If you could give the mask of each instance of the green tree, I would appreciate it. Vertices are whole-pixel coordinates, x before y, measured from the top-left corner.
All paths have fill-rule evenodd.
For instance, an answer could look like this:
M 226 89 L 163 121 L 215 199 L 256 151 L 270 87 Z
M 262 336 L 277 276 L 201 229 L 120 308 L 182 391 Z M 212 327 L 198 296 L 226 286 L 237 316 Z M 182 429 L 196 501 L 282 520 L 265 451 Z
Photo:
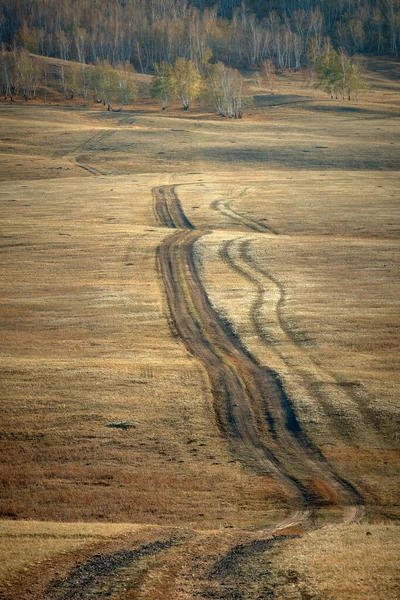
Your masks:
M 331 98 L 338 97 L 339 92 L 344 100 L 346 96 L 350 101 L 352 93 L 354 92 L 358 101 L 360 91 L 367 88 L 364 73 L 363 62 L 357 57 L 349 57 L 342 48 L 339 53 L 327 46 L 322 54 L 317 58 L 316 65 L 316 69 L 317 81 L 314 85 L 330 94 Z
M 173 96 L 179 100 L 182 105 L 184 110 L 188 110 L 192 101 L 199 97 L 201 90 L 202 79 L 193 61 L 182 58 L 178 58 L 172 67 L 171 84 L 171 91 Z
M 152 98 L 158 99 L 161 103 L 162 110 L 166 110 L 169 98 L 172 92 L 172 69 L 171 65 L 163 61 L 160 66 L 156 64 L 155 67 L 155 74 L 152 79 L 150 91 Z
M 107 110 L 109 111 L 113 110 L 112 105 L 118 90 L 119 78 L 118 74 L 106 59 L 102 61 L 98 61 L 96 65 L 93 81 L 97 94 L 99 94 L 104 105 L 107 106 Z
M 15 54 L 16 67 L 18 74 L 19 85 L 22 91 L 25 102 L 36 97 L 36 91 L 40 76 L 40 70 L 37 61 L 33 59 L 25 49 L 19 49 Z
M 322 53 L 317 59 L 316 64 L 316 72 L 317 80 L 315 86 L 330 94 L 331 98 L 338 97 L 338 92 L 342 78 L 342 69 L 339 57 L 336 51 L 328 44 Z
M 107 106 L 107 110 L 116 112 L 121 111 L 124 105 L 137 98 L 137 89 L 134 80 L 134 69 L 127 63 L 119 63 L 114 69 L 107 60 L 97 62 L 92 77 L 92 83 L 97 100 L 100 96 L 101 101 Z M 115 101 L 118 105 L 118 109 L 112 109 Z
M 349 101 L 351 98 L 351 93 L 355 92 L 355 98 L 357 102 L 359 98 L 360 91 L 368 89 L 368 85 L 365 79 L 365 70 L 363 58 L 359 56 L 354 56 L 356 57 L 352 57 L 351 64 L 351 71 L 349 77 L 348 95 Z
M 338 54 L 339 63 L 341 69 L 340 84 L 342 100 L 345 100 L 346 91 L 350 101 L 351 95 L 352 67 L 352 62 L 347 53 L 343 50 L 342 48 Z

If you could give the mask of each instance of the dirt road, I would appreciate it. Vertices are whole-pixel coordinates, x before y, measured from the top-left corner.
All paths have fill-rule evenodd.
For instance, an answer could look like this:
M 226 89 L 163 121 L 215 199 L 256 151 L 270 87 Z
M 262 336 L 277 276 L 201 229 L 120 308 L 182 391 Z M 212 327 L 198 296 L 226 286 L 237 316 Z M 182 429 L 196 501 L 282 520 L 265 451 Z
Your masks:
M 190 352 L 203 362 L 209 377 L 219 426 L 227 438 L 233 452 L 244 465 L 262 474 L 272 475 L 285 485 L 293 500 L 294 506 L 316 509 L 321 506 L 354 506 L 362 504 L 362 499 L 356 490 L 333 471 L 317 448 L 315 448 L 302 429 L 289 398 L 285 393 L 278 375 L 271 370 L 260 365 L 241 344 L 228 323 L 223 320 L 212 307 L 196 267 L 193 248 L 195 242 L 208 231 L 195 230 L 184 214 L 174 185 L 154 189 L 155 211 L 161 226 L 180 230 L 165 239 L 158 249 L 158 260 L 172 318 L 176 329 Z
M 264 556 L 284 539 L 315 527 L 317 514 L 319 524 L 337 520 L 339 511 L 345 524 L 357 522 L 363 515 L 363 502 L 357 491 L 337 474 L 307 437 L 277 374 L 259 363 L 242 344 L 230 326 L 212 306 L 201 278 L 195 256 L 195 242 L 209 231 L 195 228 L 184 213 L 177 192 L 177 185 L 153 188 L 154 208 L 159 224 L 174 231 L 165 237 L 157 251 L 158 268 L 165 290 L 173 326 L 191 354 L 202 362 L 207 372 L 213 397 L 216 419 L 233 455 L 244 467 L 264 476 L 272 476 L 286 488 L 292 511 L 270 525 L 251 530 L 234 529 L 202 530 L 177 529 L 168 532 L 161 526 L 140 543 L 126 538 L 117 549 L 107 546 L 93 550 L 82 559 L 74 560 L 60 577 L 55 578 L 42 573 L 30 585 L 29 598 L 40 600 L 90 599 L 107 597 L 140 599 L 145 597 L 186 600 L 197 597 L 231 600 L 253 598 L 250 590 L 254 577 L 262 583 L 269 579 Z M 247 273 L 245 245 L 241 251 L 242 262 L 232 259 L 229 244 L 224 244 L 221 251 L 230 265 L 255 279 L 257 274 L 252 264 L 251 273 Z M 278 235 L 239 214 L 235 213 L 242 226 L 253 232 Z M 259 304 L 264 293 L 263 280 L 259 284 Z M 215 210 L 232 210 L 221 203 Z

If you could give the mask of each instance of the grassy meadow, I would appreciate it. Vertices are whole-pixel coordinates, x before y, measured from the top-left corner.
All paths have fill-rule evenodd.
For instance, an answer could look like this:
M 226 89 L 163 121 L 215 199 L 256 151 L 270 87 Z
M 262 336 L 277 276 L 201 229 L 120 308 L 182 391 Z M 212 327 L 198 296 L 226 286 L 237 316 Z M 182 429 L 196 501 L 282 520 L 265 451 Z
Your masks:
M 256 101 L 240 121 L 221 119 L 199 104 L 184 114 L 176 105 L 162 113 L 153 101 L 142 100 L 121 113 L 108 113 L 98 106 L 85 109 L 54 94 L 47 103 L 0 102 L 1 324 L 0 536 L 2 540 L 0 596 L 8 600 L 49 598 L 48 582 L 68 574 L 73 566 L 100 552 L 119 552 L 169 539 L 173 544 L 152 558 L 141 558 L 137 570 L 121 570 L 121 587 L 104 587 L 101 592 L 117 600 L 187 600 L 194 597 L 251 599 L 267 593 L 276 599 L 395 599 L 400 589 L 394 565 L 398 542 L 399 305 L 399 65 L 390 60 L 370 60 L 368 71 L 369 88 L 357 103 L 330 100 L 321 92 L 311 93 L 301 72 L 280 74 L 274 96 L 250 73 L 245 74 Z M 305 432 L 339 476 L 355 485 L 366 505 L 362 524 L 338 515 L 325 527 L 322 513 L 311 523 L 291 515 L 290 495 L 271 475 L 262 476 L 238 462 L 218 424 L 206 366 L 188 351 L 172 321 L 157 259 L 157 248 L 173 231 L 159 225 L 154 207 L 154 188 L 174 184 L 186 217 L 205 234 L 195 243 L 195 263 L 214 311 L 228 323 L 249 354 L 277 373 Z M 228 568 L 218 562 L 234 548 L 253 548 L 237 551 Z M 148 76 L 138 76 L 142 90 L 148 90 Z M 271 547 L 263 540 L 275 533 Z

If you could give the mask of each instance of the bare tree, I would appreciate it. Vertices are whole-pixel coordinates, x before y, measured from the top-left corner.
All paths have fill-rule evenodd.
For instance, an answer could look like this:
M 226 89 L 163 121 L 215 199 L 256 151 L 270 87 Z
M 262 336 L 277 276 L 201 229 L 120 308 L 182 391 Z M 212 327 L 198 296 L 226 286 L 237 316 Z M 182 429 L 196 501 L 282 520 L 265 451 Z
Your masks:
M 78 88 L 83 98 L 83 106 L 86 107 L 87 105 L 87 97 L 89 92 L 91 81 L 90 73 L 89 68 L 86 64 L 82 63 L 78 74 Z
M 264 60 L 261 66 L 261 70 L 264 77 L 270 90 L 271 94 L 275 94 L 275 86 L 276 80 L 275 67 L 272 60 L 268 59 Z
M 55 36 L 58 46 L 59 57 L 64 60 L 69 60 L 70 56 L 71 40 L 65 31 L 61 29 L 59 29 L 55 32 Z
M 88 34 L 85 28 L 79 28 L 74 35 L 74 39 L 78 62 L 81 63 L 85 63 L 87 58 Z
M 60 66 L 60 80 L 63 91 L 66 99 L 72 100 L 75 96 L 78 87 L 79 71 L 79 67 L 74 63 L 69 64 Z

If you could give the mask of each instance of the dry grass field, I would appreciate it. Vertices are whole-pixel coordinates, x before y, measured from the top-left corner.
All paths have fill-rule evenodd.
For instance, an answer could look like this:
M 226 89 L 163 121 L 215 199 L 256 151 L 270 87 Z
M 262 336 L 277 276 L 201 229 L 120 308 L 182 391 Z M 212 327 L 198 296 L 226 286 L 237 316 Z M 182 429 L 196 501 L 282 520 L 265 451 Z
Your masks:
M 111 597 L 115 600 L 186 600 L 196 597 L 247 600 L 261 598 L 331 600 L 399 597 L 394 557 L 398 551 L 399 289 L 399 77 L 399 65 L 384 59 L 369 61 L 370 88 L 358 103 L 327 100 L 321 92 L 313 97 L 301 73 L 281 74 L 273 97 L 248 74 L 256 103 L 242 121 L 227 121 L 198 106 L 184 115 L 176 106 L 163 113 L 145 100 L 121 113 L 65 105 L 54 95 L 51 105 L 0 102 L 1 312 L 0 535 L 2 539 L 0 597 L 9 600 Z M 149 80 L 140 75 L 140 84 L 145 91 Z

